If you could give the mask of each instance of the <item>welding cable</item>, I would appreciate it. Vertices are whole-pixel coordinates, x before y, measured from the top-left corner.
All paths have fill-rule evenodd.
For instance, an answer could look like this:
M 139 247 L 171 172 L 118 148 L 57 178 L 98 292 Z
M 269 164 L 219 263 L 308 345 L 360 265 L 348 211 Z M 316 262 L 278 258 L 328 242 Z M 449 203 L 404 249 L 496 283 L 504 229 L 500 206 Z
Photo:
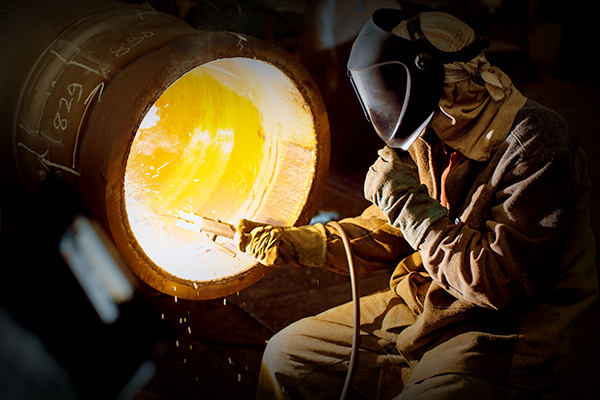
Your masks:
M 353 308 L 353 326 L 352 345 L 348 369 L 344 385 L 340 399 L 344 400 L 346 397 L 354 376 L 355 369 L 358 358 L 358 352 L 360 335 L 360 299 L 358 283 L 356 277 L 353 259 L 353 252 L 349 238 L 343 227 L 337 221 L 330 221 L 326 224 L 337 230 L 342 240 L 346 252 L 349 270 L 351 285 Z M 287 263 L 298 268 L 303 268 L 287 250 L 283 246 L 279 246 L 279 253 Z
M 340 235 L 343 242 L 347 257 L 350 276 L 352 289 L 353 309 L 353 326 L 352 347 L 350 357 L 349 365 L 343 390 L 340 399 L 343 400 L 346 398 L 348 391 L 352 382 L 358 357 L 359 338 L 360 328 L 360 299 L 358 283 L 355 272 L 353 258 L 353 253 L 349 237 L 341 225 L 335 221 L 330 221 L 326 224 L 337 230 Z

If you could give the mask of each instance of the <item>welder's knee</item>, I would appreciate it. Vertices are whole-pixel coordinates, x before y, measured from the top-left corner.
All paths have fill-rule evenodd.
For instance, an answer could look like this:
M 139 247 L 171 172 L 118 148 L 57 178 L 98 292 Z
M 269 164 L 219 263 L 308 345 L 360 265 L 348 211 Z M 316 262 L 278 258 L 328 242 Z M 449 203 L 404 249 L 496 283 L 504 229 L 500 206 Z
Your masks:
M 291 360 L 290 354 L 291 350 L 299 345 L 293 343 L 294 337 L 289 326 L 276 334 L 269 339 L 268 343 L 263 355 L 262 364 L 273 374 L 287 373 L 285 371 L 293 371 L 289 364 Z
M 264 352 L 259 379 L 259 393 L 271 393 L 273 397 L 263 396 L 261 398 L 275 398 L 279 399 L 286 398 L 289 394 L 292 388 L 296 386 L 305 376 L 311 372 L 311 367 L 307 364 L 302 355 L 309 350 L 305 349 L 301 340 L 298 340 L 304 335 L 299 335 L 298 329 L 302 322 L 297 322 L 280 331 L 270 339 Z
M 337 324 L 322 320 L 317 317 L 309 317 L 298 321 L 283 329 L 270 339 L 263 355 L 262 365 L 259 383 L 263 391 L 269 391 L 275 394 L 280 398 L 284 398 L 291 393 L 300 398 L 325 398 L 325 393 L 329 390 L 339 394 L 347 371 L 351 345 L 351 336 Z

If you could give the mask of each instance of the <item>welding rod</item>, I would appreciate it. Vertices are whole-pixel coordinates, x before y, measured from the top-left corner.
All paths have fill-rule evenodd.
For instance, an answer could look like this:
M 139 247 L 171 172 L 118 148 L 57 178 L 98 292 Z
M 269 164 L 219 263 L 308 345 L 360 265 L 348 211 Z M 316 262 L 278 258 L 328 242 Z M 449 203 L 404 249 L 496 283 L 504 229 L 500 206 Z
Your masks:
M 223 222 L 200 216 L 194 213 L 182 211 L 179 211 L 179 215 L 177 225 L 182 228 L 198 232 L 203 232 L 232 239 L 235 237 L 236 229 L 233 225 Z M 300 265 L 292 255 L 281 245 L 279 248 L 279 253 L 286 262 L 291 265 L 298 268 L 304 268 L 304 266 Z
M 237 230 L 233 225 L 223 222 L 200 216 L 191 212 L 179 211 L 179 219 L 176 225 L 189 230 L 200 232 L 203 232 L 231 239 L 233 239 Z

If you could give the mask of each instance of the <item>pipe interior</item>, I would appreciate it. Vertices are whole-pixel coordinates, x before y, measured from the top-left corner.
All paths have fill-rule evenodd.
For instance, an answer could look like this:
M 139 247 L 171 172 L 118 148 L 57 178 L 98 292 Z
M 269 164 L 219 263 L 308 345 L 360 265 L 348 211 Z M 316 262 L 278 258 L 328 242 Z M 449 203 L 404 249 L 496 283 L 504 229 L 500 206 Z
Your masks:
M 144 115 L 130 148 L 125 173 L 125 203 L 129 228 L 147 258 L 166 273 L 181 279 L 202 282 L 232 278 L 257 263 L 238 251 L 232 240 L 218 237 L 215 242 L 207 234 L 190 231 L 177 226 L 180 212 L 188 212 L 236 225 L 241 217 L 272 224 L 294 225 L 309 192 L 314 174 L 316 137 L 311 109 L 292 80 L 278 68 L 264 61 L 247 58 L 228 58 L 215 60 L 199 66 L 182 76 L 164 91 Z

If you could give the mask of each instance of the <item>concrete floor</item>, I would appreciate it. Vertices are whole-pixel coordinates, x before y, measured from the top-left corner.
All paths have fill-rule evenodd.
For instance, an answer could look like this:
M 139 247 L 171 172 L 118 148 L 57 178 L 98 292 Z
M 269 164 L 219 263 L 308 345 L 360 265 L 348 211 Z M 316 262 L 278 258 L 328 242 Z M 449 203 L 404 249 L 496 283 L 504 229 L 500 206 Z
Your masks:
M 316 269 L 299 270 L 287 265 L 274 270 L 259 282 L 238 294 L 215 300 L 197 302 L 181 300 L 174 302 L 173 298 L 159 294 L 152 295 L 149 300 L 160 309 L 175 335 L 168 353 L 162 358 L 155 376 L 137 396 L 137 400 L 250 399 L 254 398 L 261 356 L 266 342 L 272 334 L 297 319 L 308 316 L 350 300 L 349 278 Z M 537 69 L 538 77 L 524 84 L 522 90 L 524 94 L 558 111 L 574 126 L 589 157 L 592 180 L 595 188 L 600 188 L 600 140 L 598 134 L 597 110 L 600 103 L 600 89 L 568 80 L 557 79 L 551 75 L 557 49 L 554 25 L 540 24 L 532 32 L 532 50 L 532 59 Z M 566 372 L 559 377 L 562 386 L 552 399 L 574 398 L 581 399 L 597 399 L 596 385 L 600 370 L 600 301 L 590 308 L 575 323 L 576 329 L 571 351 L 566 362 Z M 362 197 L 362 182 L 331 176 L 321 203 L 321 210 L 337 212 L 341 217 L 359 214 L 367 204 Z M 387 286 L 387 273 L 381 272 L 360 280 L 361 295 Z M 592 199 L 592 220 L 598 244 L 600 236 L 600 190 L 595 189 Z

